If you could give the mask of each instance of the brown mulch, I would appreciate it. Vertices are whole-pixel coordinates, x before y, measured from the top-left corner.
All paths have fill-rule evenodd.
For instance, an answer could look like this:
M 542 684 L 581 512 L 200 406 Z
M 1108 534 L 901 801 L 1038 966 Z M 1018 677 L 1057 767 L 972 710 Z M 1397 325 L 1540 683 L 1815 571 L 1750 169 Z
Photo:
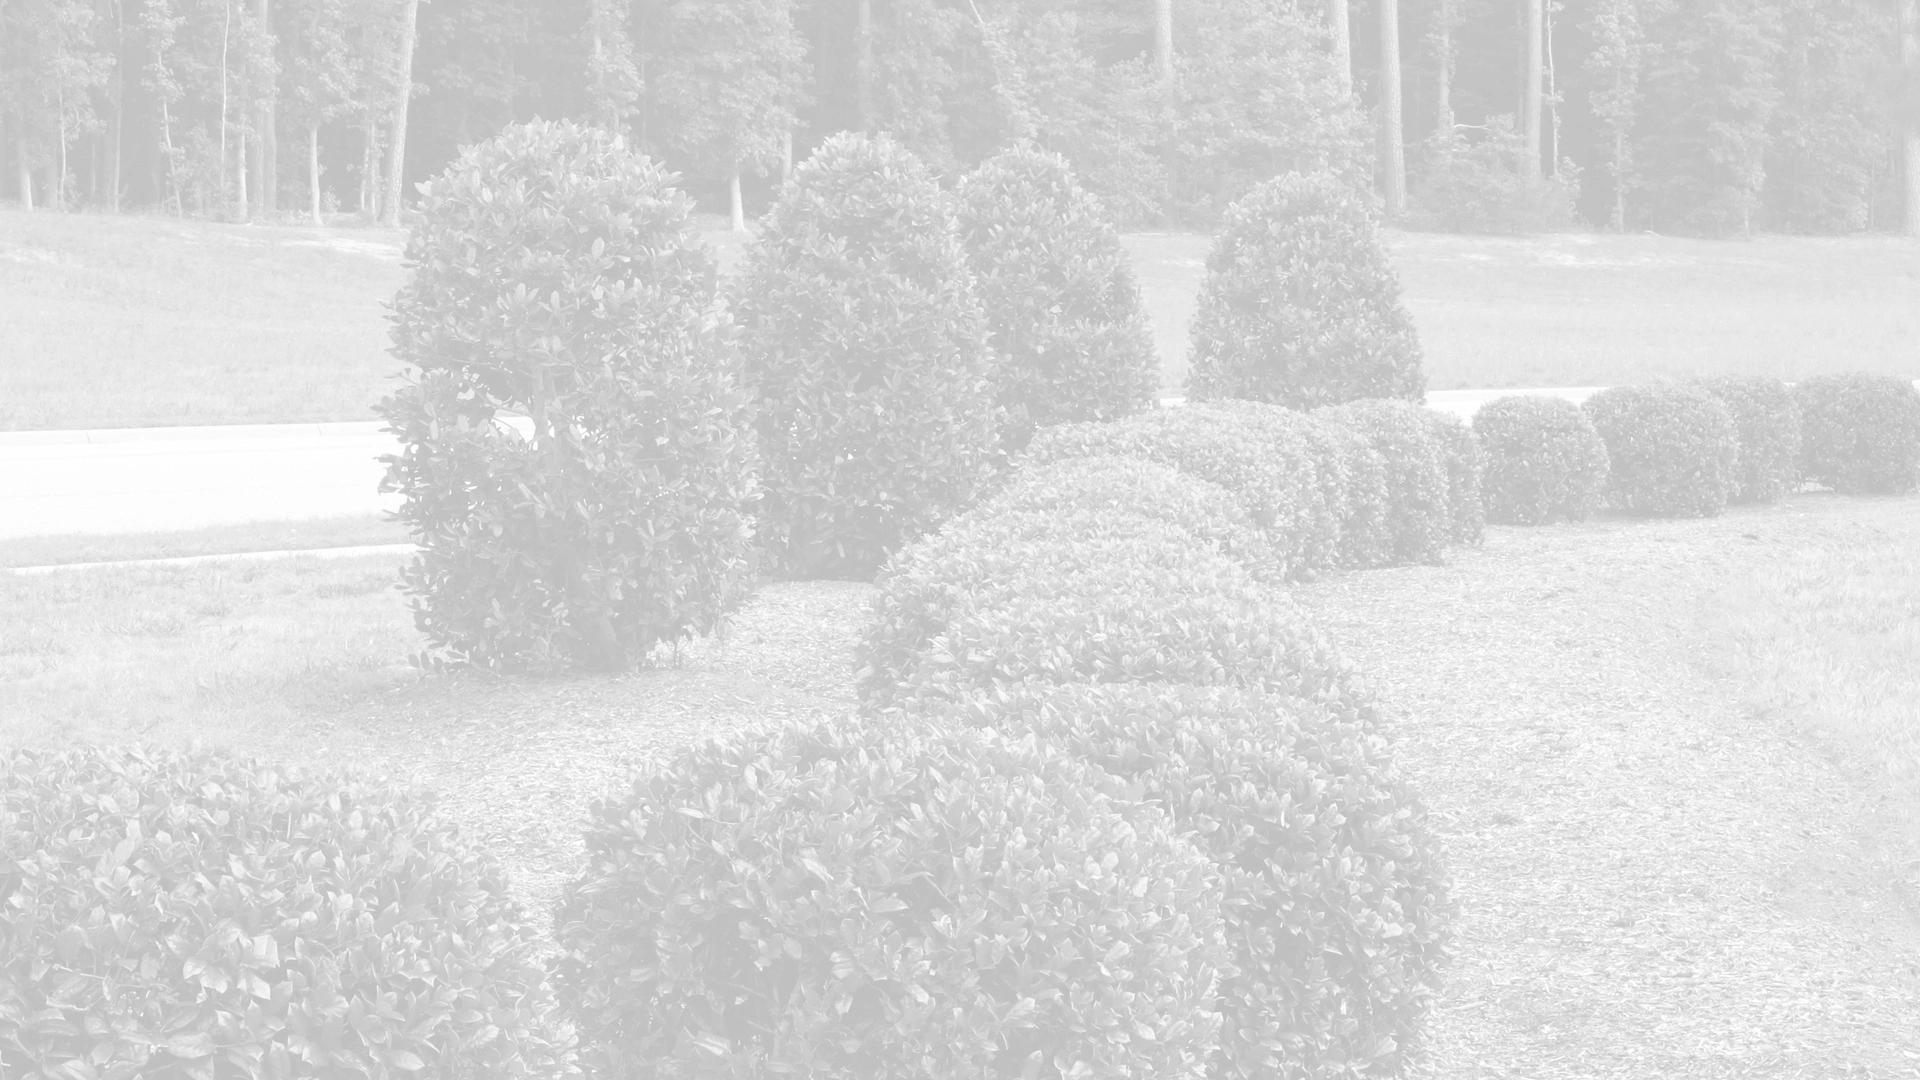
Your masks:
M 1457 551 L 1450 566 L 1400 568 L 1336 578 L 1295 592 L 1399 715 L 1394 735 L 1402 768 L 1427 799 L 1454 872 L 1460 911 L 1457 957 L 1430 1030 L 1433 1062 L 1419 1077 L 1887 1077 L 1920 1075 L 1920 917 L 1884 864 L 1883 840 L 1898 824 L 1867 791 L 1778 719 L 1742 711 L 1739 691 L 1712 672 L 1699 617 L 1728 576 L 1794 540 L 1809 519 L 1861 511 L 1859 502 L 1803 495 L 1778 508 L 1736 508 L 1720 519 L 1685 521 L 1606 520 L 1538 529 L 1491 528 L 1484 549 Z

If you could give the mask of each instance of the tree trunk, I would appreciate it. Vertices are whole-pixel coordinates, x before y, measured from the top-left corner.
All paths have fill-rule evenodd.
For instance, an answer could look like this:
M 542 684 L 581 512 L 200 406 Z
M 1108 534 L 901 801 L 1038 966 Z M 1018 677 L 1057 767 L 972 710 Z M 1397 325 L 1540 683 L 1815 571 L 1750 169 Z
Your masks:
M 1614 202 L 1610 224 L 1615 233 L 1624 235 L 1626 178 L 1623 174 L 1624 170 L 1616 169 L 1616 175 L 1614 179 Z M 1625 127 L 1617 124 L 1614 134 L 1613 160 L 1617 163 L 1623 161 L 1627 151 Z M 1624 81 L 1624 75 L 1616 73 L 1617 84 Z
M 28 145 L 24 134 L 25 124 L 20 122 L 15 134 L 17 172 L 20 204 L 22 209 L 30 211 L 34 209 L 32 185 L 32 173 L 28 151 Z
M 125 105 L 124 82 L 121 63 L 117 54 L 111 75 L 113 108 L 107 135 L 109 160 L 108 167 L 108 177 L 109 191 L 107 203 L 110 212 L 118 213 L 120 209 L 122 178 L 122 157 L 123 119 Z M 115 9 L 116 25 L 120 17 L 120 7 L 116 2 Z M 120 40 L 116 30 L 116 42 Z
M 1390 219 L 1404 214 L 1406 207 L 1406 189 L 1398 11 L 1398 0 L 1380 0 L 1379 19 L 1381 57 L 1381 122 L 1380 137 L 1386 212 Z
M 794 141 L 791 121 L 783 135 L 782 162 L 782 172 L 781 176 L 783 187 L 791 178 L 794 167 Z
M 69 176 L 68 155 L 68 135 L 66 129 L 66 111 L 64 107 L 64 87 L 56 93 L 57 109 L 55 131 L 57 146 L 57 164 L 55 169 L 50 202 L 54 209 L 64 211 L 66 207 L 65 196 Z
M 856 34 L 856 83 L 857 105 L 861 130 L 871 132 L 874 127 L 872 21 L 871 0 L 858 0 Z
M 256 122 L 255 145 L 257 154 L 254 175 L 258 191 L 257 207 L 262 214 L 270 217 L 277 212 L 278 162 L 277 134 L 275 128 L 277 105 L 276 88 L 270 86 L 259 107 Z M 263 32 L 272 40 L 272 15 L 271 0 L 256 0 L 256 18 Z
M 1452 34 L 1453 0 L 1438 0 L 1437 23 L 1437 40 L 1436 133 L 1445 145 L 1450 143 L 1454 132 L 1454 116 L 1451 104 L 1451 79 L 1453 74 L 1454 54 Z
M 740 180 L 740 170 L 736 162 L 729 177 L 729 191 L 732 229 L 737 233 L 747 232 L 744 216 L 744 211 Z
M 1171 81 L 1173 75 L 1172 10 L 1172 0 L 1155 0 L 1155 21 L 1153 42 L 1155 70 L 1162 83 Z
M 388 170 L 383 221 L 390 226 L 399 226 L 403 200 L 404 159 L 411 88 L 411 77 L 416 40 L 418 0 L 407 0 L 398 57 L 398 73 L 390 128 L 392 141 L 388 159 Z
M 1343 96 L 1351 97 L 1353 93 L 1350 26 L 1348 0 L 1326 0 L 1330 39 L 1333 52 L 1336 73 Z
M 225 19 L 219 65 L 220 88 L 219 139 L 219 161 L 218 180 L 220 200 L 223 210 L 231 210 L 231 204 L 227 193 L 228 109 L 228 91 L 227 62 L 232 10 L 231 0 L 224 5 Z
M 1914 115 L 1914 105 L 1911 94 L 1904 126 L 1904 230 L 1909 236 L 1920 238 L 1920 115 Z M 1920 79 L 1920 0 L 1901 0 L 1902 55 L 1908 80 Z
M 362 118 L 363 148 L 363 159 L 358 182 L 357 210 L 370 219 L 374 218 L 377 208 L 377 175 L 379 158 L 377 125 L 371 101 L 364 108 Z
M 308 176 L 310 199 L 310 210 L 313 223 L 316 228 L 324 228 L 318 157 L 318 123 L 314 122 L 309 127 L 308 154 Z
M 250 202 L 248 196 L 248 166 L 247 159 L 251 143 L 258 140 L 249 140 L 242 134 L 236 153 L 236 183 L 235 187 L 237 212 L 237 219 L 244 222 L 250 220 Z
M 1550 121 L 1547 126 L 1547 145 L 1544 172 L 1557 179 L 1560 150 L 1561 115 L 1559 109 L 1559 98 L 1555 73 L 1553 45 L 1553 18 L 1551 5 L 1544 9 L 1544 28 L 1545 108 L 1551 111 Z
M 1523 32 L 1526 36 L 1525 49 L 1524 79 L 1521 98 L 1521 146 L 1516 166 L 1523 183 L 1531 183 L 1541 178 L 1541 112 L 1543 0 L 1524 0 Z

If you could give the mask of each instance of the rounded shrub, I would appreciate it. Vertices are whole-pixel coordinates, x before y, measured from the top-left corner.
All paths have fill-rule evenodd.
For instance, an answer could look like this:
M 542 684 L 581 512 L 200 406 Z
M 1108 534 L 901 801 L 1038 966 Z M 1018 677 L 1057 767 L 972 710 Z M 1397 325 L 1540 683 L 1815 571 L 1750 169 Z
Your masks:
M 766 488 L 757 534 L 776 567 L 791 575 L 869 578 L 890 552 L 969 503 L 994 467 L 997 435 L 992 381 L 993 356 L 949 199 L 918 159 L 889 137 L 846 133 L 829 138 L 796 171 L 731 285 L 730 308 L 742 326 L 747 380 L 759 396 L 757 427 Z
M 1722 402 L 1734 420 L 1739 446 L 1735 480 L 1730 497 L 1731 502 L 1772 503 L 1800 486 L 1802 425 L 1799 408 L 1789 387 L 1781 380 L 1755 375 L 1724 375 L 1698 378 L 1693 383 Z
M 580 1025 L 583 1064 L 602 1077 L 810 1076 L 819 1078 L 1084 1076 L 1202 1078 L 1219 1036 L 1213 999 L 1224 959 L 1219 872 L 1157 807 L 1122 804 L 1104 792 L 1092 766 L 1042 740 L 904 723 L 882 726 L 846 719 L 699 747 L 647 765 L 624 798 L 594 802 L 586 835 L 589 867 L 567 890 L 555 919 L 563 951 L 555 984 Z
M 1373 715 L 1349 665 L 1285 593 L 1259 586 L 1238 562 L 1200 543 L 1178 526 L 1115 509 L 1073 512 L 1031 511 L 985 516 L 906 549 L 881 580 L 875 617 L 861 646 L 860 698 L 869 712 L 915 696 L 959 698 L 984 687 L 1013 682 L 1156 682 L 1243 685 L 1314 699 L 1349 700 Z
M 1270 530 L 1289 556 L 1289 577 L 1308 580 L 1339 568 L 1342 524 L 1348 508 L 1348 468 L 1319 429 L 1325 425 L 1303 413 L 1272 404 L 1241 399 L 1220 399 L 1187 406 L 1203 415 L 1226 414 L 1233 418 L 1221 424 L 1228 436 L 1259 447 L 1267 469 L 1291 481 L 1295 492 L 1285 505 L 1291 507 L 1292 521 L 1275 521 Z
M 560 1037 L 537 938 L 507 895 L 501 868 L 435 816 L 428 798 L 353 775 L 331 777 L 210 751 L 147 751 L 86 746 L 53 754 L 16 750 L 0 759 L 0 1076 L 43 1077 L 359 1076 L 367 1078 L 576 1075 L 570 1040 Z
M 1346 426 L 1364 436 L 1384 461 L 1387 482 L 1386 529 L 1389 539 L 1389 562 L 1437 562 L 1453 534 L 1454 526 L 1450 501 L 1449 446 L 1437 439 L 1420 405 L 1389 399 L 1367 399 L 1315 410 L 1316 417 Z
M 1258 417 L 1238 412 L 1182 406 L 1156 409 L 1109 423 L 1088 422 L 1058 425 L 1040 430 L 1017 461 L 1020 467 L 1030 468 L 1067 458 L 1100 455 L 1124 456 L 1159 462 L 1227 489 L 1241 499 L 1257 526 L 1271 534 L 1275 551 L 1286 564 L 1285 573 L 1292 574 L 1308 542 L 1299 531 L 1319 493 L 1306 448 L 1296 440 L 1283 438 Z
M 1606 500 L 1616 510 L 1645 515 L 1695 517 L 1717 516 L 1724 510 L 1735 481 L 1739 450 L 1738 436 L 1731 413 L 1718 399 L 1698 388 L 1672 382 L 1657 382 L 1645 385 L 1612 387 L 1596 392 L 1582 406 L 1606 448 L 1609 464 Z
M 568 123 L 535 123 L 513 127 L 470 150 L 427 186 L 405 256 L 412 272 L 392 305 L 393 350 L 414 376 L 378 408 L 401 443 L 381 486 L 404 497 L 398 514 L 421 548 L 402 576 L 435 663 L 446 660 L 503 668 L 623 667 L 646 656 L 656 643 L 710 631 L 752 584 L 750 513 L 759 494 L 749 398 L 740 384 L 730 330 L 717 306 L 714 257 L 699 238 L 688 198 L 668 185 L 669 175 L 609 133 Z M 531 419 L 530 438 L 501 420 L 515 414 Z
M 1033 733 L 1096 765 L 1116 798 L 1161 808 L 1210 856 L 1226 882 L 1222 908 L 1232 973 L 1219 984 L 1220 1049 L 1209 1076 L 1322 1078 L 1403 1075 L 1416 1057 L 1451 944 L 1456 905 L 1426 807 L 1394 767 L 1387 743 L 1349 711 L 1233 687 L 1136 685 L 1003 686 L 961 700 L 916 702 L 914 712 L 1015 735 Z
M 1385 458 L 1366 435 L 1328 416 L 1307 414 L 1311 424 L 1306 433 L 1328 506 L 1338 508 L 1339 528 L 1338 557 L 1341 568 L 1361 569 L 1388 565 L 1394 557 L 1388 469 Z
M 1811 377 L 1792 388 L 1803 422 L 1802 470 L 1806 479 L 1845 494 L 1905 494 L 1920 488 L 1920 394 L 1910 381 L 1866 372 Z
M 1481 487 L 1485 463 L 1484 454 L 1471 427 L 1456 416 L 1430 408 L 1422 408 L 1417 415 L 1426 425 L 1430 436 L 1440 448 L 1447 472 L 1447 499 L 1451 524 L 1451 543 L 1479 545 L 1484 539 L 1485 510 Z
M 1401 302 L 1399 281 L 1389 262 L 1366 196 L 1331 176 L 1284 174 L 1266 182 L 1229 208 L 1211 251 L 1191 327 L 1187 394 L 1191 399 L 1246 398 L 1306 409 L 1366 398 L 1399 398 L 1424 402 L 1425 384 L 1417 332 Z
M 1109 420 L 1155 407 L 1160 386 L 1159 362 L 1130 261 L 1100 201 L 1078 185 L 1063 157 L 1022 144 L 989 159 L 961 180 L 956 192 L 959 223 L 998 359 L 994 380 L 1004 416 L 1001 441 L 1009 451 L 1023 447 L 1037 427 L 1066 422 Z
M 1608 451 L 1587 412 L 1567 399 L 1542 395 L 1511 395 L 1490 400 L 1477 409 L 1471 425 L 1484 455 L 1482 492 L 1487 520 L 1502 524 L 1527 525 L 1586 520 L 1604 504 L 1609 468 Z

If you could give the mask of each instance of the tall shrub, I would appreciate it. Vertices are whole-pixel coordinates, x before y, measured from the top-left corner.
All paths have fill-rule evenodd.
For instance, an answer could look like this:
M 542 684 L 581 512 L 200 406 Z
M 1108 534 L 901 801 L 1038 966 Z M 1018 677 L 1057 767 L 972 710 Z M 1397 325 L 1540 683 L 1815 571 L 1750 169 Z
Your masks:
M 746 374 L 759 399 L 757 431 L 765 465 L 766 498 L 759 520 L 759 538 L 778 567 L 793 575 L 870 577 L 892 551 L 965 505 L 991 473 L 997 431 L 991 378 L 993 357 L 949 198 L 921 163 L 891 137 L 846 133 L 830 138 L 796 171 L 734 283 L 729 305 L 742 326 Z
M 963 179 L 957 190 L 958 218 L 997 357 L 994 381 L 1005 418 L 1001 442 L 1011 451 L 1026 445 L 1036 427 L 1072 421 L 1109 420 L 1155 406 L 1160 384 L 1158 359 L 1130 262 L 1101 203 L 1079 186 L 1064 159 L 1023 144 L 988 160 Z
M 1424 401 L 1425 385 L 1418 335 L 1401 301 L 1398 277 L 1389 263 L 1370 205 L 1359 191 L 1328 175 L 1286 175 L 1267 181 L 1229 208 L 1211 252 L 1192 325 L 1187 392 L 1193 399 L 1244 398 L 1304 409 L 1374 397 Z
M 688 198 L 669 186 L 669 175 L 608 133 L 573 123 L 519 125 L 471 149 L 426 189 L 406 253 L 411 275 L 393 302 L 393 353 L 410 368 L 410 381 L 378 407 L 403 448 L 390 457 L 382 489 L 404 496 L 399 515 L 422 548 L 402 576 L 436 661 L 451 659 L 498 667 L 627 666 L 660 642 L 710 630 L 750 584 L 749 514 L 758 492 L 747 395 L 738 383 L 730 330 L 716 306 L 714 257 L 698 238 Z M 502 421 L 515 413 L 530 419 L 530 438 Z

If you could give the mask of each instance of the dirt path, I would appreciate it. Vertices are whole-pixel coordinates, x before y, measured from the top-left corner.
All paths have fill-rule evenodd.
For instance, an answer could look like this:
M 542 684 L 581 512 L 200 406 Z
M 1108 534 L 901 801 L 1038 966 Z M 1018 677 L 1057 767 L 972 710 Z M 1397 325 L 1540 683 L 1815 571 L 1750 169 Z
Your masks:
M 1453 565 L 1365 572 L 1296 591 L 1402 718 L 1397 733 L 1403 767 L 1427 797 L 1452 863 L 1461 910 L 1457 959 L 1432 1028 L 1433 1077 L 1887 1077 L 1920 1075 L 1920 919 L 1877 865 L 1876 839 L 1889 825 L 1869 796 L 1776 719 L 1742 715 L 1737 689 L 1704 670 L 1697 617 L 1705 596 L 1769 541 L 1791 535 L 1798 514 L 1845 512 L 1818 500 L 1695 522 L 1607 521 L 1537 530 L 1493 529 L 1483 550 L 1458 552 Z

